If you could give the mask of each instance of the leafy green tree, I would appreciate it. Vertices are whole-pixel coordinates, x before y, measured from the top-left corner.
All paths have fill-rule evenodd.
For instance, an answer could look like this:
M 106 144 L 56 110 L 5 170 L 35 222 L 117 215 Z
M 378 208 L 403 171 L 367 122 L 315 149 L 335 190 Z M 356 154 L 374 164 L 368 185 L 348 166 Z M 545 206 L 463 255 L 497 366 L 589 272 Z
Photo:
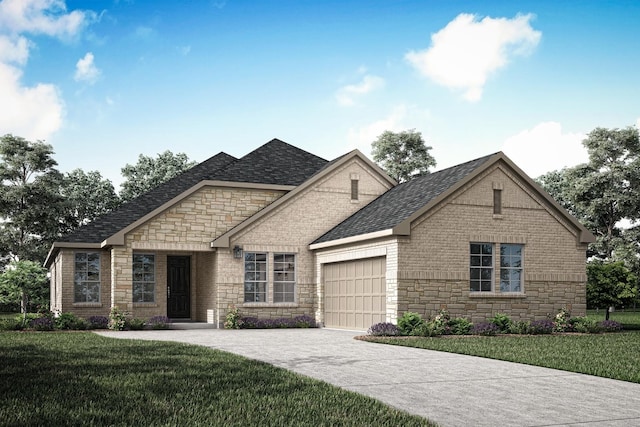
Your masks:
M 156 158 L 145 156 L 140 153 L 137 164 L 133 165 L 127 164 L 121 170 L 122 174 L 125 179 L 121 186 L 120 196 L 123 202 L 131 200 L 167 181 L 194 166 L 196 162 L 189 161 L 188 156 L 183 153 L 179 153 L 175 154 L 168 150 L 163 153 L 159 154 Z
M 426 146 L 421 133 L 413 129 L 396 133 L 389 131 L 383 132 L 372 144 L 372 153 L 374 161 L 379 165 L 394 179 L 399 182 L 405 182 L 415 177 L 429 173 L 429 167 L 435 167 L 436 163 L 435 159 L 429 152 L 433 147 Z
M 54 168 L 57 164 L 52 157 L 53 151 L 51 146 L 40 141 L 33 142 L 8 134 L 0 138 L 0 216 L 2 220 L 0 227 L 0 265 L 10 260 L 43 260 L 51 243 L 60 233 L 60 219 L 63 214 L 63 199 L 59 191 L 62 175 Z
M 622 261 L 612 262 L 604 262 L 600 260 L 595 260 L 588 263 L 587 268 L 587 306 L 590 308 L 607 308 L 611 306 L 617 307 L 624 306 L 632 306 L 638 300 L 638 278 L 627 268 Z
M 624 232 L 620 225 L 623 219 L 634 221 L 640 219 L 640 140 L 638 130 L 635 126 L 622 129 L 611 129 L 597 128 L 588 134 L 583 143 L 588 150 L 589 162 L 574 167 L 548 173 L 537 179 L 544 188 L 593 232 L 598 240 L 590 246 L 593 253 L 601 259 L 613 259 L 614 251 L 625 241 Z
M 0 274 L 0 303 L 6 304 L 19 303 L 23 314 L 23 322 L 25 322 L 27 313 L 36 306 L 46 305 L 49 300 L 49 282 L 46 269 L 36 262 L 23 260 L 10 263 L 2 274 Z
M 110 180 L 104 179 L 98 171 L 93 171 L 85 172 L 80 169 L 77 169 L 65 174 L 61 187 L 61 193 L 65 200 L 66 214 L 64 220 L 65 232 L 69 232 L 76 228 L 89 222 L 101 215 L 114 209 L 120 204 L 120 200 L 114 189 L 113 185 Z

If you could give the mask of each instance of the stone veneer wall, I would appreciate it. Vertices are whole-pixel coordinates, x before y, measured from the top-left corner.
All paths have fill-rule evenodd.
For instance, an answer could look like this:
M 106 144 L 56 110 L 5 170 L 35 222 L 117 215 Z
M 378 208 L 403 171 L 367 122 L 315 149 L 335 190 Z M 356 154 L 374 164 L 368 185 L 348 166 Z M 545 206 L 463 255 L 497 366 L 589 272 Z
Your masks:
M 109 251 L 97 249 L 61 249 L 54 262 L 55 268 L 55 276 L 52 272 L 52 277 L 56 277 L 56 283 L 51 285 L 56 288 L 58 294 L 55 301 L 52 300 L 51 309 L 63 312 L 70 312 L 78 316 L 87 318 L 96 315 L 108 315 L 111 307 L 110 286 L 111 277 L 110 272 L 110 256 Z M 75 257 L 75 252 L 99 252 L 101 256 L 101 276 L 100 303 L 74 303 L 74 294 Z
M 386 191 L 391 186 L 357 159 L 346 164 L 332 174 L 297 196 L 238 234 L 232 238 L 231 246 L 240 245 L 244 251 L 257 252 L 267 252 L 269 256 L 269 277 L 267 303 L 244 303 L 244 262 L 233 258 L 230 250 L 219 250 L 216 268 L 216 277 L 219 298 L 217 306 L 218 323 L 222 324 L 230 306 L 236 306 L 242 315 L 264 318 L 291 317 L 299 315 L 316 316 L 318 306 L 317 287 L 315 272 L 315 255 L 308 249 L 308 245 L 317 238 Z M 272 262 L 273 253 L 296 253 L 296 303 L 273 303 L 272 292 L 273 267 Z M 351 200 L 351 179 L 359 180 L 359 200 Z
M 547 210 L 544 204 L 527 185 L 511 174 L 508 168 L 498 166 L 488 171 L 460 190 L 441 209 L 413 222 L 410 238 L 400 239 L 398 312 L 413 311 L 430 317 L 445 306 L 453 315 L 470 317 L 474 321 L 483 321 L 499 312 L 507 313 L 516 319 L 539 319 L 555 313 L 563 307 L 570 307 L 574 315 L 584 315 L 586 308 L 586 245 L 578 243 L 578 230 L 555 212 Z M 494 293 L 473 293 L 469 291 L 469 246 L 471 242 L 494 243 Z M 518 243 L 524 245 L 523 266 L 523 292 L 510 294 L 499 292 L 499 243 Z M 502 215 L 493 215 L 493 189 L 502 189 Z

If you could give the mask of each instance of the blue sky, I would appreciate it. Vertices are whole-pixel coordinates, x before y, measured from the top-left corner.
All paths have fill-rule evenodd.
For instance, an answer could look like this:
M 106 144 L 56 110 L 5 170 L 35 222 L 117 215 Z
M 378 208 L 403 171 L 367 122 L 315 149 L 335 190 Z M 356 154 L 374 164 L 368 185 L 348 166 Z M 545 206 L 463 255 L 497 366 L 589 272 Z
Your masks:
M 532 176 L 587 160 L 581 141 L 594 127 L 623 127 L 640 124 L 640 1 L 404 1 L 400 0 L 334 1 L 284 1 L 0 0 L 0 135 L 11 133 L 33 140 L 41 139 L 53 145 L 60 170 L 97 170 L 119 186 L 121 166 L 136 162 L 139 154 L 153 156 L 166 150 L 184 153 L 199 162 L 221 151 L 240 157 L 275 137 L 331 160 L 355 147 L 370 156 L 370 144 L 383 130 L 420 130 L 438 163 L 438 169 L 501 150 Z

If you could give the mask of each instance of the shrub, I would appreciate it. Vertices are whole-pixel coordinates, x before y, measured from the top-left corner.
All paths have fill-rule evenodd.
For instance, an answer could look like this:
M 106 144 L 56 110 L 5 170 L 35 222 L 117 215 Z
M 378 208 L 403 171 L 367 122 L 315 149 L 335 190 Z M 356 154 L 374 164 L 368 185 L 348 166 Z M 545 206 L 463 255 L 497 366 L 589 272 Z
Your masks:
M 89 326 L 92 329 L 107 329 L 109 321 L 109 319 L 105 316 L 92 316 L 88 318 Z
M 554 331 L 559 332 L 567 332 L 572 330 L 571 315 L 567 309 L 563 307 L 556 315 L 554 319 Z
M 145 321 L 142 319 L 137 318 L 127 319 L 127 327 L 132 330 L 143 330 L 145 326 Z
M 622 324 L 616 321 L 610 320 L 605 320 L 598 323 L 599 328 L 604 332 L 618 332 L 622 330 L 623 329 Z
M 471 330 L 471 334 L 475 335 L 492 336 L 497 334 L 500 330 L 498 326 L 493 323 L 489 322 L 483 322 L 474 324 Z
M 424 322 L 412 330 L 411 335 L 429 337 L 439 336 L 445 334 L 446 330 L 445 326 L 441 322 L 431 321 L 427 321 L 429 322 Z
M 231 306 L 228 311 L 225 319 L 224 326 L 225 329 L 240 329 L 243 325 L 243 320 L 238 310 L 235 306 Z
M 590 319 L 586 317 L 575 317 L 571 319 L 572 329 L 577 332 L 582 333 L 598 333 L 602 331 L 597 321 Z
M 495 325 L 501 333 L 507 333 L 509 332 L 512 321 L 508 315 L 503 313 L 497 313 L 493 318 L 488 321 Z
M 52 331 L 54 328 L 54 324 L 53 320 L 49 317 L 39 317 L 34 319 L 30 320 L 29 327 L 37 331 Z
M 312 317 L 307 315 L 300 315 L 302 316 L 297 316 L 293 318 L 294 327 L 299 328 L 315 328 L 317 325 L 315 320 L 316 319 Z
M 555 326 L 553 322 L 549 319 L 544 319 L 540 320 L 535 320 L 530 323 L 530 334 L 551 334 L 553 331 Z
M 61 313 L 59 316 L 54 318 L 53 322 L 56 329 L 65 330 L 83 330 L 88 329 L 89 325 L 87 321 L 74 315 L 73 313 L 68 312 L 66 313 Z
M 169 329 L 171 321 L 167 316 L 154 316 L 147 321 L 147 325 L 152 329 L 157 330 L 165 329 Z
M 524 335 L 531 334 L 531 325 L 529 321 L 518 321 L 511 324 L 509 332 L 513 334 L 517 334 Z
M 402 317 L 398 318 L 398 327 L 402 335 L 414 335 L 414 330 L 424 324 L 424 320 L 422 318 L 420 314 L 412 312 L 405 312 Z
M 374 336 L 395 336 L 400 335 L 399 328 L 394 324 L 386 322 L 378 323 L 373 325 L 368 329 L 367 334 Z
M 124 330 L 127 325 L 126 312 L 122 311 L 115 306 L 110 309 L 108 327 L 109 329 L 119 331 Z
M 23 328 L 22 319 L 11 318 L 8 318 L 4 319 L 0 319 L 0 331 L 7 331 L 20 330 Z
M 448 324 L 451 334 L 456 335 L 464 335 L 469 334 L 473 326 L 473 324 L 468 319 L 464 318 L 454 318 L 449 320 Z

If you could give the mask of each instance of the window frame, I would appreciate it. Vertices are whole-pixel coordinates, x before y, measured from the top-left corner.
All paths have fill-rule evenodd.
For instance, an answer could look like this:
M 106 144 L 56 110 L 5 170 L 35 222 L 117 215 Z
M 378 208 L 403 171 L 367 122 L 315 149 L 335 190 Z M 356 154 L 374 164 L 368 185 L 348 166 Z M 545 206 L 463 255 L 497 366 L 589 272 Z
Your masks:
M 244 287 L 244 303 L 268 303 L 268 282 L 269 256 L 268 252 L 247 252 L 245 251 L 243 256 L 244 264 L 244 277 L 243 281 Z M 259 273 L 264 273 L 264 279 L 258 280 L 255 275 Z M 248 263 L 253 263 L 253 269 L 249 270 L 247 269 Z M 258 255 L 264 256 L 264 261 L 256 259 Z M 257 269 L 257 265 L 264 265 L 264 270 Z M 253 284 L 253 290 L 248 290 L 248 285 Z M 254 274 L 253 279 L 248 280 L 249 274 Z M 264 286 L 264 290 L 261 292 L 259 284 Z M 254 259 L 249 261 L 248 257 L 253 255 Z M 253 295 L 252 299 L 247 299 L 249 295 Z M 257 298 L 259 295 L 263 295 L 262 299 Z
M 297 254 L 293 253 L 286 253 L 273 253 L 273 304 L 288 303 L 296 303 L 297 270 Z M 293 274 L 293 280 L 277 280 L 275 275 L 279 273 L 286 276 L 289 272 Z M 277 266 L 282 265 L 290 266 L 289 265 L 293 264 L 293 269 L 291 270 L 283 269 L 285 270 L 279 270 Z M 291 286 L 291 290 L 283 290 L 288 284 Z M 293 261 L 287 261 L 286 257 L 293 257 Z M 282 261 L 276 259 L 278 257 L 284 257 Z M 279 284 L 283 289 L 278 291 Z M 290 299 L 285 298 L 289 295 Z M 278 298 L 282 295 L 282 299 Z
M 469 290 L 473 293 L 490 293 L 494 292 L 495 283 L 495 251 L 494 244 L 490 242 L 469 242 Z M 483 271 L 490 271 L 490 278 L 483 278 Z M 491 252 L 488 254 L 482 252 L 487 247 L 491 248 Z M 480 246 L 480 252 L 474 252 L 474 246 Z M 488 282 L 489 286 L 489 290 L 483 289 L 483 283 L 485 286 Z M 474 289 L 474 282 L 477 282 L 477 289 Z M 478 260 L 474 262 L 474 256 Z M 483 261 L 488 258 L 489 262 Z M 473 274 L 475 270 L 477 273 Z
M 132 256 L 132 303 L 156 303 L 157 278 L 157 261 L 156 254 L 152 253 L 134 253 Z M 153 270 L 151 273 L 153 276 L 153 281 L 145 280 L 136 280 L 136 264 L 141 264 L 143 268 L 143 271 L 137 273 L 144 275 L 150 273 L 148 272 L 144 271 L 144 266 L 151 264 L 143 262 L 141 263 L 136 261 L 136 257 L 150 257 L 153 261 Z M 144 287 L 140 295 L 142 295 L 142 299 L 135 300 L 137 295 L 136 288 L 140 286 Z M 153 296 L 151 300 L 145 298 L 145 295 L 149 295 Z M 152 286 L 152 290 L 150 291 L 146 288 L 150 285 Z
M 500 243 L 500 293 L 522 293 L 524 286 L 523 274 L 524 270 L 524 244 L 506 243 Z M 517 259 L 519 263 L 518 267 L 506 266 L 504 264 L 504 258 L 513 259 Z M 517 247 L 519 250 L 519 254 L 513 256 L 511 253 L 504 255 L 504 249 L 508 247 Z M 512 283 L 511 272 L 518 272 L 517 285 L 517 290 L 514 290 Z M 506 272 L 508 287 L 503 287 L 503 276 Z
M 85 304 L 94 304 L 101 303 L 101 264 L 102 260 L 101 253 L 96 251 L 79 251 L 74 253 L 74 276 L 73 299 L 74 303 Z M 97 280 L 89 280 L 89 255 L 97 255 Z M 88 300 L 89 285 L 97 285 L 97 300 Z M 85 296 L 84 300 L 79 300 L 76 298 L 78 294 L 77 291 L 80 286 L 84 292 L 81 293 Z M 85 264 L 87 270 L 79 272 L 77 268 L 80 262 Z M 78 273 L 86 273 L 86 279 L 78 279 Z M 76 258 L 81 254 L 85 254 L 85 260 L 83 261 Z
M 351 194 L 351 201 L 358 201 L 359 199 L 359 180 L 352 177 L 351 182 L 351 186 L 350 190 Z

